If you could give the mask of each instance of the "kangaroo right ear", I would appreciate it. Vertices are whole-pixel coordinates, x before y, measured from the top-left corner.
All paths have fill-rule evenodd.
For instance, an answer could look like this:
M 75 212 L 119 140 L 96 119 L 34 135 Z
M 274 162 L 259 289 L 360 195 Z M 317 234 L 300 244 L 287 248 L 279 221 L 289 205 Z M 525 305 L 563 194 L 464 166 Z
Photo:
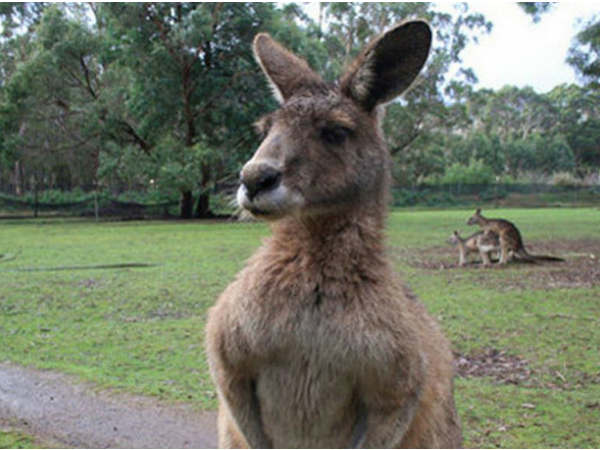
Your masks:
M 400 24 L 378 37 L 365 48 L 361 54 L 352 64 L 341 80 L 340 84 L 342 91 L 369 111 L 379 104 L 390 101 L 406 90 L 418 75 L 425 63 L 430 49 L 432 35 L 430 27 L 425 21 L 417 20 Z
M 270 82 L 274 95 L 280 104 L 293 95 L 294 92 L 303 86 L 322 83 L 322 79 L 312 70 L 304 60 L 298 57 L 273 40 L 269 34 L 265 33 L 260 33 L 254 38 L 253 49 L 255 58 Z
M 481 214 L 481 208 L 477 208 L 475 214 L 477 215 Z

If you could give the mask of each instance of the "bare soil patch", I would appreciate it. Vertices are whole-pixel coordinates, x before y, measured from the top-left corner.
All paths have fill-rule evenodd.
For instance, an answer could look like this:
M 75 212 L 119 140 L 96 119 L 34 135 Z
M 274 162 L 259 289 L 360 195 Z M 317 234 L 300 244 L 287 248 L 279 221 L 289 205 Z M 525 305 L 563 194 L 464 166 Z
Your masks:
M 484 268 L 476 255 L 470 255 L 471 263 L 464 267 L 458 266 L 458 250 L 450 245 L 432 247 L 422 250 L 398 250 L 399 256 L 410 265 L 417 268 L 433 271 L 448 271 L 449 276 L 458 275 L 463 271 L 482 270 L 498 270 L 518 266 L 521 270 L 508 272 L 500 288 L 504 290 L 519 289 L 585 288 L 600 286 L 600 239 L 587 239 L 551 241 L 532 241 L 525 244 L 529 253 L 536 255 L 549 255 L 564 258 L 565 262 L 554 262 L 542 261 L 535 263 L 531 263 L 524 261 L 512 261 L 506 267 L 495 265 L 490 268 Z M 477 279 L 485 280 L 485 276 Z
M 455 353 L 455 368 L 458 375 L 465 378 L 478 377 L 490 377 L 502 384 L 509 384 L 520 385 L 530 380 L 533 371 L 529 368 L 529 361 L 514 355 L 509 354 L 505 351 L 492 348 L 486 348 L 471 354 L 465 354 Z
M 555 369 L 542 366 L 535 369 L 530 366 L 531 361 L 510 353 L 509 351 L 486 347 L 482 349 L 475 350 L 468 354 L 454 352 L 454 364 L 456 376 L 466 378 L 487 377 L 499 384 L 514 385 L 530 388 L 540 388 L 562 390 L 569 390 L 581 388 L 593 384 L 600 384 L 600 372 L 593 374 L 577 371 L 572 372 L 567 378 Z

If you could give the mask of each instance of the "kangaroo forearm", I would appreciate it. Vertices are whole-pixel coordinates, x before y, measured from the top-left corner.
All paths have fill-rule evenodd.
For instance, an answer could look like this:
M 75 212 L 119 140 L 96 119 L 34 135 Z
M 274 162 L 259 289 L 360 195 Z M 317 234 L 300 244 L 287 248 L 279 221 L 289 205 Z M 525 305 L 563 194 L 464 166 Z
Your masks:
M 381 413 L 372 410 L 367 412 L 367 427 L 364 438 L 360 444 L 360 448 L 386 448 L 397 447 L 401 443 L 413 420 L 418 406 L 418 396 L 411 396 L 401 407 L 390 413 Z
M 265 433 L 261 421 L 260 407 L 251 382 L 247 381 L 241 381 L 228 386 L 227 392 L 223 392 L 223 396 L 232 417 L 235 421 L 239 430 L 243 435 L 247 442 L 250 448 L 272 448 L 272 443 Z

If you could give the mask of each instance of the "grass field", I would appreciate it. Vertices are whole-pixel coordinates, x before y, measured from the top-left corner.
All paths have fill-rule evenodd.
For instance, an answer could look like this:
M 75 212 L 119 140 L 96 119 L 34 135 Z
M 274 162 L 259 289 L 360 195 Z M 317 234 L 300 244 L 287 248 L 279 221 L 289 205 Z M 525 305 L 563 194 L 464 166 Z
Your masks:
M 24 434 L 20 432 L 8 430 L 4 432 L 0 427 L 0 448 L 14 449 L 35 448 L 39 448 L 39 444 L 35 442 L 33 438 Z
M 264 224 L 185 222 L 112 222 L 95 224 L 89 220 L 0 221 L 0 253 L 11 259 L 0 264 L 0 359 L 30 366 L 60 370 L 109 387 L 185 402 L 207 409 L 215 408 L 215 392 L 207 371 L 203 342 L 206 310 L 269 231 Z M 456 379 L 456 397 L 467 447 L 600 447 L 600 210 L 588 209 L 533 209 L 493 210 L 488 215 L 506 217 L 519 225 L 528 248 L 536 253 L 553 253 L 567 258 L 566 264 L 516 265 L 488 270 L 473 266 L 463 269 L 456 268 L 457 253 L 444 242 L 452 230 L 473 231 L 464 224 L 471 211 L 396 211 L 389 216 L 388 245 L 399 272 L 442 324 L 467 375 Z M 145 268 L 92 269 L 87 267 L 127 263 L 154 264 Z

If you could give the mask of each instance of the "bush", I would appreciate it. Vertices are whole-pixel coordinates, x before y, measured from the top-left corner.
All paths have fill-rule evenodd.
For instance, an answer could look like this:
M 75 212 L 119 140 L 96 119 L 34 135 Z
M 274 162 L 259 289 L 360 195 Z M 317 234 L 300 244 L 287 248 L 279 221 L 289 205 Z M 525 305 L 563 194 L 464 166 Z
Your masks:
M 428 206 L 444 206 L 453 205 L 457 204 L 457 200 L 455 196 L 448 192 L 440 191 L 438 192 L 434 192 L 425 199 L 425 204 Z
M 555 172 L 552 176 L 550 181 L 552 185 L 557 186 L 578 186 L 583 184 L 581 180 L 569 172 Z
M 65 204 L 69 204 L 87 201 L 93 198 L 93 194 L 89 194 L 78 188 L 70 191 L 64 191 L 53 189 L 49 190 L 39 191 L 37 195 L 33 192 L 29 192 L 20 198 L 21 201 L 26 202 L 32 205 L 36 203 L 45 204 L 58 205 Z
M 153 189 L 146 192 L 138 191 L 126 191 L 119 194 L 116 200 L 124 202 L 138 203 L 144 205 L 162 204 L 165 203 L 178 202 L 178 195 L 168 195 L 170 194 L 157 189 Z
M 407 206 L 413 206 L 420 202 L 421 196 L 419 192 L 414 190 L 406 189 L 394 189 L 392 194 L 393 196 L 393 202 L 394 206 L 402 207 Z
M 494 183 L 494 173 L 492 169 L 484 164 L 482 160 L 471 160 L 468 166 L 457 163 L 452 164 L 451 166 L 447 167 L 443 175 L 440 180 L 440 183 L 445 184 L 471 184 L 484 185 Z
M 493 201 L 503 199 L 508 196 L 508 191 L 504 186 L 500 185 L 492 186 L 484 190 L 479 193 L 479 198 L 483 201 Z

